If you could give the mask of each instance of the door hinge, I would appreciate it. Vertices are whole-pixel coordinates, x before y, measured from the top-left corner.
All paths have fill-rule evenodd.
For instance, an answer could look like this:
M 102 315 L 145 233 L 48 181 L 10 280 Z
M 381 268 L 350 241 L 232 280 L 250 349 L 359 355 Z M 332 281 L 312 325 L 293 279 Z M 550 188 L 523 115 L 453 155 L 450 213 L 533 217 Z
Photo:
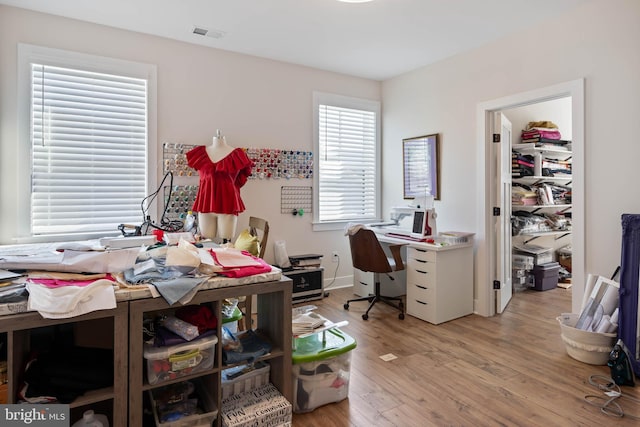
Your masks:
M 500 207 L 493 207 L 493 216 L 499 216 L 501 215 L 501 211 Z
M 500 143 L 501 141 L 501 135 L 499 134 L 493 134 L 493 142 L 496 143 Z
M 501 287 L 500 281 L 498 280 L 494 280 L 493 283 L 493 289 L 495 290 L 499 290 Z

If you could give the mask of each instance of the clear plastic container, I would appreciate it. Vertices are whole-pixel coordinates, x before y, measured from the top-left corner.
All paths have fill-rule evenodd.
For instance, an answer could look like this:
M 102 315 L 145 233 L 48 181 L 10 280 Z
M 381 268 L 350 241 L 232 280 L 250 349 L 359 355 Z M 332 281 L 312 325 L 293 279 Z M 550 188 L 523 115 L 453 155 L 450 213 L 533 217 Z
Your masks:
M 206 370 L 213 367 L 215 355 L 215 346 L 218 341 L 217 336 L 206 336 L 208 337 L 198 338 L 190 342 L 173 346 L 161 347 L 155 347 L 145 343 L 143 356 L 147 361 L 147 374 L 148 382 L 152 385 Z
M 314 335 L 312 339 L 306 338 L 307 342 L 296 349 L 292 354 L 293 370 L 293 387 L 294 391 L 293 412 L 298 413 L 309 412 L 320 406 L 330 403 L 340 401 L 348 397 L 348 391 L 350 372 L 351 350 L 356 348 L 356 340 L 337 328 L 324 331 L 324 341 L 321 333 Z

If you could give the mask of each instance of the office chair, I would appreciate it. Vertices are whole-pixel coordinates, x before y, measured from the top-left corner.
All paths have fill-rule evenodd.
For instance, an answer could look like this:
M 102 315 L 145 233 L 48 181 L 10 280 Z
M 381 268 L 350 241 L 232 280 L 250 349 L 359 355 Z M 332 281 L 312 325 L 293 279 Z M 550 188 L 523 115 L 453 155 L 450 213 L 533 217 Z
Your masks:
M 269 225 L 267 220 L 260 218 L 251 216 L 249 219 L 249 230 L 250 234 L 258 238 L 260 247 L 258 257 L 263 259 L 266 250 L 269 231 Z M 239 322 L 242 329 L 250 329 L 252 322 L 252 295 L 245 296 L 243 301 L 239 301 L 238 306 L 244 315 L 240 322 Z
M 353 266 L 355 268 L 365 272 L 373 272 L 375 288 L 373 295 L 348 300 L 344 305 L 344 309 L 348 311 L 350 303 L 365 300 L 369 301 L 369 306 L 366 311 L 362 316 L 363 320 L 367 320 L 369 312 L 377 302 L 383 302 L 399 310 L 399 319 L 404 320 L 404 305 L 400 297 L 389 297 L 381 295 L 380 284 L 380 274 L 387 274 L 393 281 L 394 279 L 390 273 L 404 269 L 404 264 L 400 252 L 400 248 L 404 245 L 389 245 L 392 254 L 392 258 L 388 257 L 384 251 L 374 232 L 368 229 L 361 228 L 354 233 L 349 233 L 349 240 Z

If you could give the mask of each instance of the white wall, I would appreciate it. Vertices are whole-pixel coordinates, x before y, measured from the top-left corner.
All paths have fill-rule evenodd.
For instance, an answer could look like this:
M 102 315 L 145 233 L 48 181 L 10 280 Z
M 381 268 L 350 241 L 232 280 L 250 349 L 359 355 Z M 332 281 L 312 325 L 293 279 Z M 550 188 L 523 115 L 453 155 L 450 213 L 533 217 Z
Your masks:
M 387 208 L 402 201 L 401 139 L 428 133 L 440 133 L 442 137 L 441 186 L 442 200 L 436 203 L 440 228 L 477 231 L 476 219 L 479 208 L 476 203 L 478 164 L 474 156 L 477 151 L 476 108 L 479 103 L 581 78 L 585 79 L 586 114 L 585 139 L 586 198 L 585 203 L 585 263 L 586 272 L 610 276 L 620 261 L 621 230 L 620 221 L 621 213 L 640 213 L 640 191 L 635 184 L 638 180 L 636 172 L 640 149 L 636 136 L 636 125 L 640 112 L 640 50 L 637 45 L 640 38 L 640 2 L 633 0 L 614 0 L 606 2 L 590 2 L 565 15 L 549 17 L 545 23 L 472 51 L 384 82 L 383 87 L 384 194 L 383 205 Z M 478 253 L 485 242 L 477 243 Z
M 0 6 L 0 156 L 0 243 L 11 244 L 17 216 L 26 214 L 16 211 L 16 189 L 17 163 L 16 73 L 17 43 L 26 43 L 154 64 L 158 70 L 158 110 L 157 141 L 158 147 L 164 142 L 181 142 L 185 144 L 204 144 L 211 140 L 217 128 L 221 129 L 230 144 L 237 147 L 249 147 L 312 150 L 312 91 L 320 91 L 376 100 L 380 100 L 381 86 L 378 82 L 203 47 L 5 6 Z M 306 214 L 302 218 L 280 214 L 280 186 L 285 185 L 312 186 L 311 180 L 251 180 L 241 191 L 247 209 L 238 220 L 238 232 L 247 225 L 249 215 L 263 217 L 270 222 L 270 241 L 265 257 L 268 262 L 273 262 L 273 241 L 285 240 L 290 253 L 320 253 L 325 255 L 326 278 L 332 278 L 336 265 L 330 262 L 331 251 L 337 250 L 342 260 L 338 277 L 351 275 L 351 262 L 347 239 L 339 232 L 312 232 L 311 227 L 312 214 Z M 159 179 L 163 171 L 159 165 Z

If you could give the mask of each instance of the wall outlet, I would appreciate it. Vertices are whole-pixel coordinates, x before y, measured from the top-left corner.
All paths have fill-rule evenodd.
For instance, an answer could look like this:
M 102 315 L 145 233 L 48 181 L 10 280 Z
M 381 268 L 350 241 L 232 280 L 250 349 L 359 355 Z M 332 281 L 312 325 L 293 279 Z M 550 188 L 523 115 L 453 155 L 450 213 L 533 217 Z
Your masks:
M 333 251 L 332 254 L 332 262 L 336 263 L 339 262 L 339 256 L 337 252 L 335 251 Z

